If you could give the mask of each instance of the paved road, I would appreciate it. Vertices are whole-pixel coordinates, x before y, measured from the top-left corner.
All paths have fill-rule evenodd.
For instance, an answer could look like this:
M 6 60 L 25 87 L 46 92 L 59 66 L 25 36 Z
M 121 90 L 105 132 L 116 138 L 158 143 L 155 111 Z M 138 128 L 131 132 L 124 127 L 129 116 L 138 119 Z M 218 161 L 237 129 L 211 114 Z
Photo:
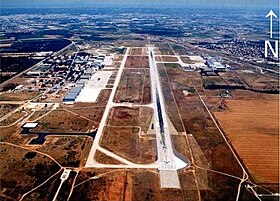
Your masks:
M 116 77 L 115 83 L 111 93 L 102 118 L 97 132 L 92 146 L 86 163 L 85 166 L 86 167 L 94 167 L 96 163 L 94 159 L 95 154 L 98 147 L 98 149 L 102 149 L 99 145 L 99 144 L 102 134 L 105 124 L 106 126 L 106 121 L 108 117 L 109 113 L 110 110 L 113 105 L 113 101 L 118 85 L 119 85 L 122 73 L 125 66 L 125 64 L 130 48 L 127 48 L 126 54 L 125 54 L 119 69 L 118 73 Z M 120 161 L 126 164 L 127 160 L 122 160 Z M 116 160 L 120 160 L 119 156 Z
M 60 178 L 61 181 L 59 186 L 53 199 L 53 201 L 56 201 L 57 197 L 59 193 L 63 183 L 67 180 L 70 174 L 71 170 L 69 169 L 64 169 L 64 170 Z

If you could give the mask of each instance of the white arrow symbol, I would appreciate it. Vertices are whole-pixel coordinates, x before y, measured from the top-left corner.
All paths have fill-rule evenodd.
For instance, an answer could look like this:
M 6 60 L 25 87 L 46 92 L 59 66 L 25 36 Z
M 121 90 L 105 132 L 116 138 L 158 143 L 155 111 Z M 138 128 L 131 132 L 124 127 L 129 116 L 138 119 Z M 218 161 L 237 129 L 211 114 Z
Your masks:
M 267 13 L 266 18 L 269 17 L 270 17 L 270 38 L 272 38 L 272 32 L 273 34 L 272 25 L 273 17 L 277 18 L 277 17 L 273 11 L 271 9 L 268 14 Z

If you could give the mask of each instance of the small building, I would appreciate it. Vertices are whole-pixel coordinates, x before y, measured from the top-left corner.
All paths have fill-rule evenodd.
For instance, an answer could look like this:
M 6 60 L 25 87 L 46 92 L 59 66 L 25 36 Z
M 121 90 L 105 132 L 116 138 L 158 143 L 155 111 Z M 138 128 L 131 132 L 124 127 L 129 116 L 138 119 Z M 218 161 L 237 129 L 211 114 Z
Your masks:
M 27 129 L 32 129 L 37 127 L 38 123 L 27 122 L 29 123 L 25 123 L 22 127 L 22 128 Z

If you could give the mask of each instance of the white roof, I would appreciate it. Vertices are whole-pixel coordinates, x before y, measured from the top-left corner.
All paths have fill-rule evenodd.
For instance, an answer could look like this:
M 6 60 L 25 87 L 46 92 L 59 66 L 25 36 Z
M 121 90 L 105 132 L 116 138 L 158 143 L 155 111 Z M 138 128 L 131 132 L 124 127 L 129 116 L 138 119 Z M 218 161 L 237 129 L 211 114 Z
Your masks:
M 200 61 L 201 62 L 205 62 L 205 60 L 200 56 L 187 56 L 191 59 L 190 60 Z
M 37 123 L 24 123 L 26 124 L 22 127 L 25 128 L 34 128 L 39 124 Z

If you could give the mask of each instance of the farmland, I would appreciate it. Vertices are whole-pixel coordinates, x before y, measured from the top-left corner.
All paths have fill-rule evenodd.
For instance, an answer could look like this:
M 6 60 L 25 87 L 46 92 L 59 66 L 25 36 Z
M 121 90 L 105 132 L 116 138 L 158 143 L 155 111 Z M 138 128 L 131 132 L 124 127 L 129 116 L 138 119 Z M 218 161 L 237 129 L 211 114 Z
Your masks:
M 278 120 L 279 118 L 278 99 L 277 95 L 259 95 L 254 93 L 242 92 L 247 93 L 247 97 L 241 96 L 236 92 L 235 98 L 227 100 L 226 104 L 229 110 L 221 112 L 215 112 L 214 114 L 241 158 L 257 183 L 278 183 L 279 169 L 279 155 L 278 157 L 279 150 L 278 146 L 279 142 L 279 138 L 278 134 L 279 128 Z

